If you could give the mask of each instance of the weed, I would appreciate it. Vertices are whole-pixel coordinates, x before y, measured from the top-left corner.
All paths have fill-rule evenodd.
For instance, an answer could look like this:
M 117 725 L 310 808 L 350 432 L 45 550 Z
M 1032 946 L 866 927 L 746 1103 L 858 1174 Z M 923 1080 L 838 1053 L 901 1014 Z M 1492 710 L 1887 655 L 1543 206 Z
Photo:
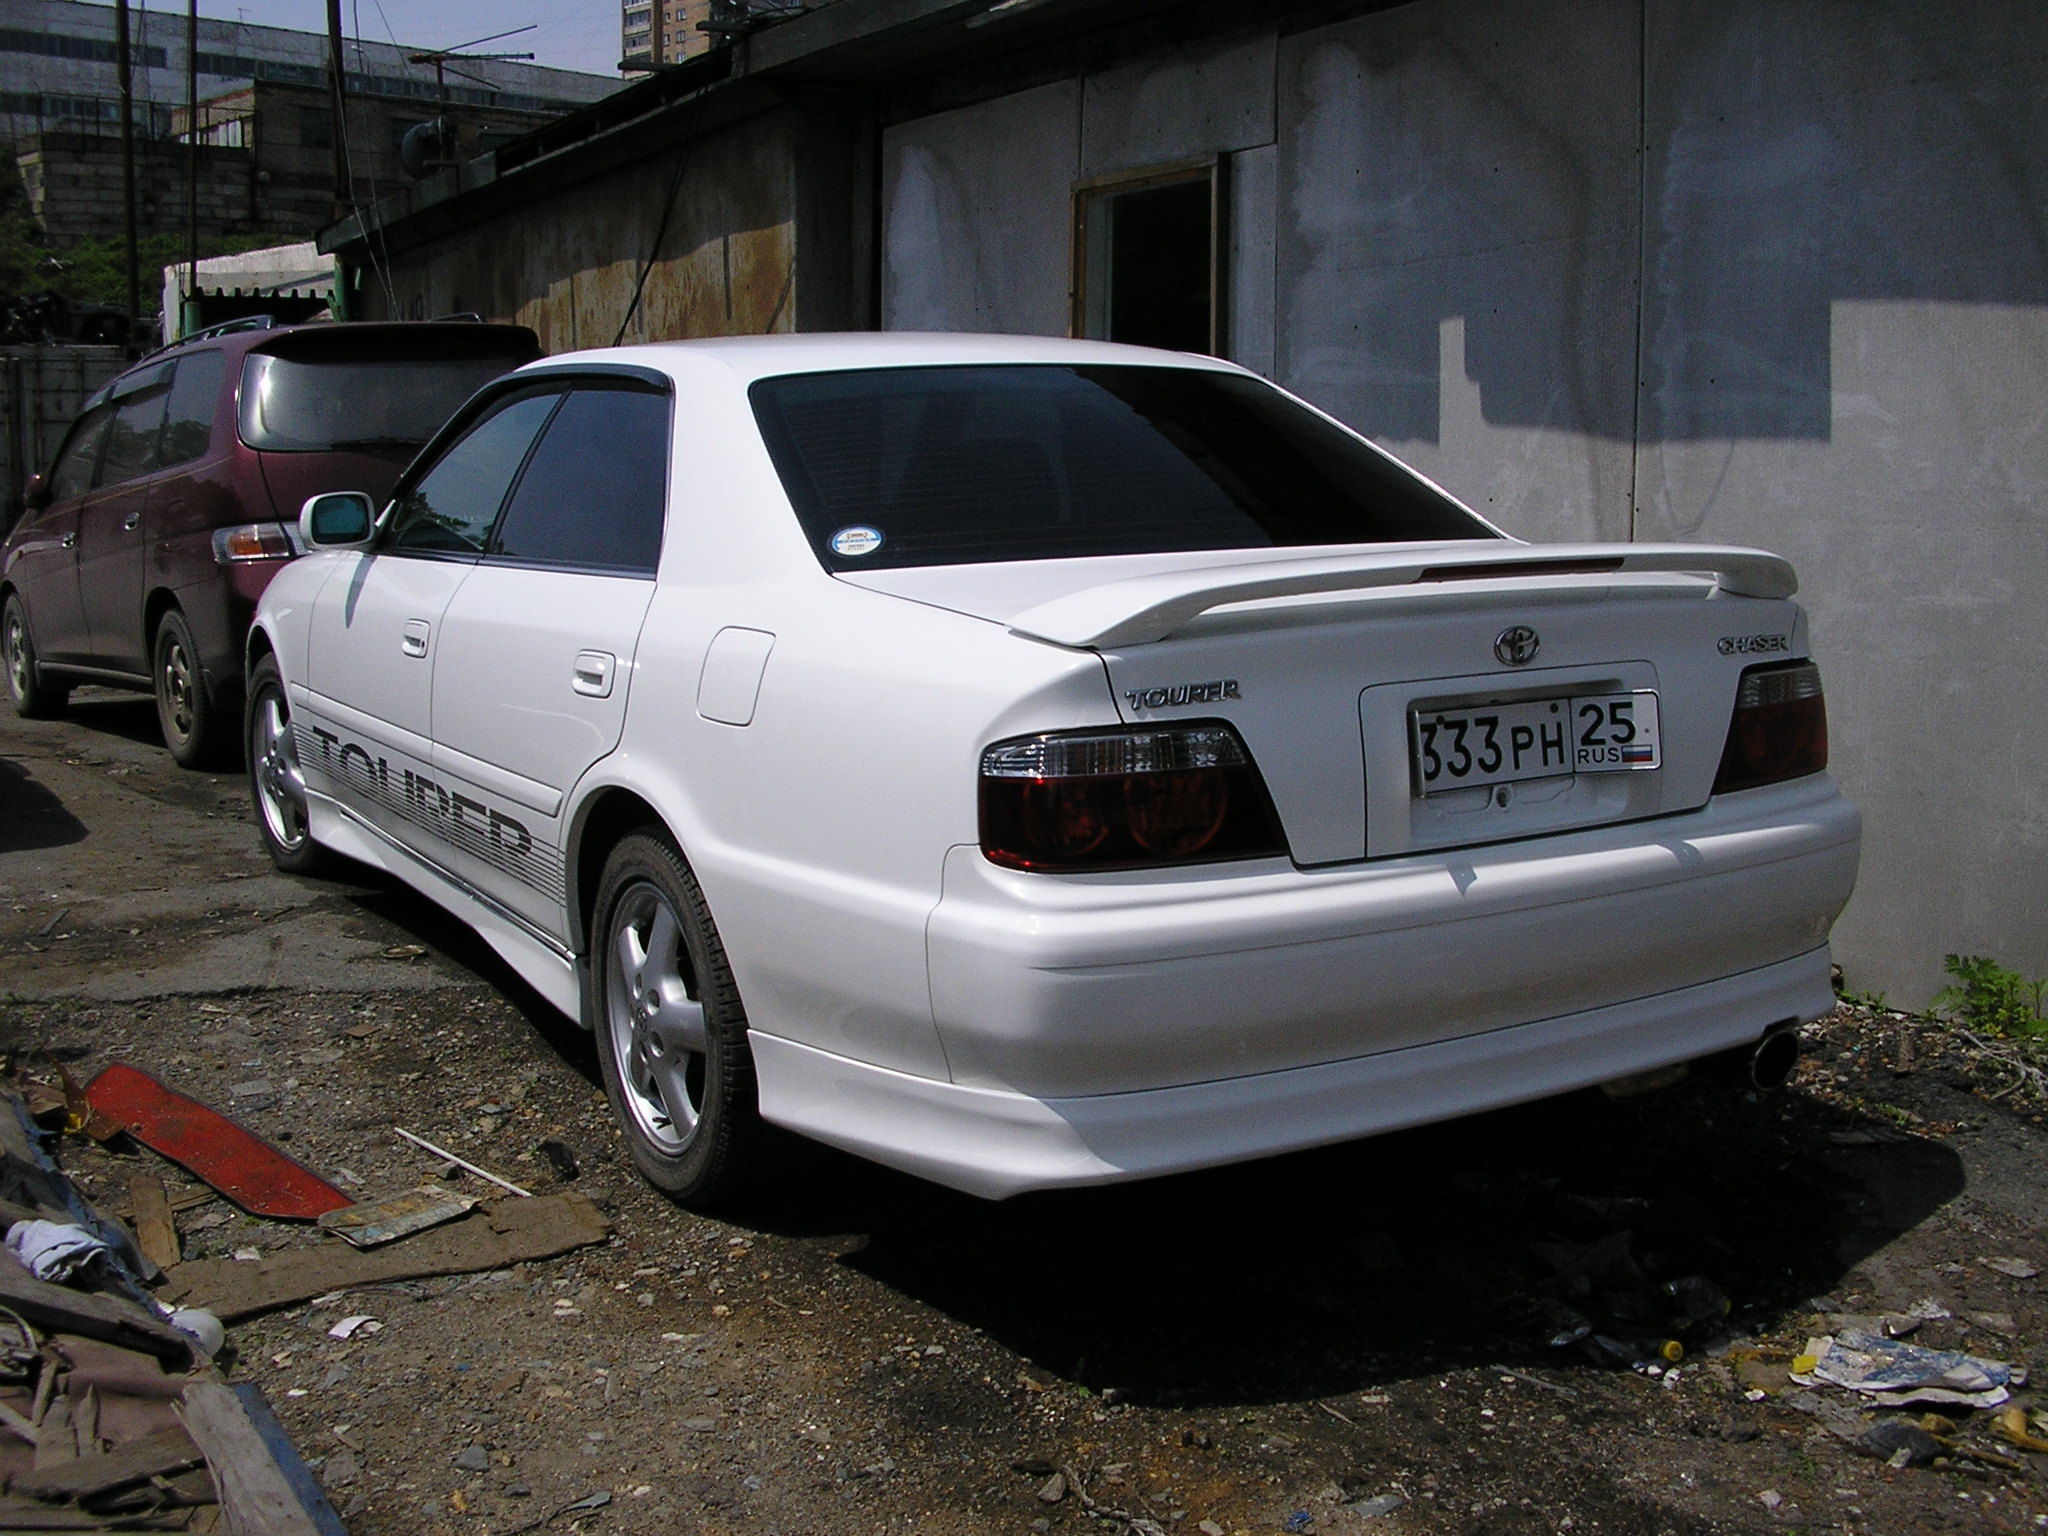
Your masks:
M 1937 994 L 1932 1005 L 1966 1027 L 1988 1036 L 2019 1039 L 2048 1038 L 2048 1018 L 2043 1015 L 2044 995 L 2048 995 L 2048 980 L 2031 980 L 1984 956 L 1945 955 L 1944 967 L 1955 983 Z

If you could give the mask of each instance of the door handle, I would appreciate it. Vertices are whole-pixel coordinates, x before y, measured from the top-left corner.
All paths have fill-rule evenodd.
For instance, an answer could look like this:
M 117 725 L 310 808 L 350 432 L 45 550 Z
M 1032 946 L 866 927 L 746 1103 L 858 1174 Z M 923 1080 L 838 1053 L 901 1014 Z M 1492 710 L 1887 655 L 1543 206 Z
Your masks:
M 421 658 L 427 655 L 430 627 L 426 620 L 407 620 L 402 628 L 401 647 L 403 654 L 409 657 Z
M 68 549 L 76 547 L 78 540 L 78 534 L 74 531 L 63 534 L 60 539 L 60 547 Z
M 600 698 L 609 697 L 612 691 L 616 658 L 610 653 L 592 650 L 578 652 L 574 663 L 572 685 L 575 691 L 583 695 Z
M 120 525 L 124 531 L 132 531 L 138 526 L 140 518 L 139 512 L 130 512 Z

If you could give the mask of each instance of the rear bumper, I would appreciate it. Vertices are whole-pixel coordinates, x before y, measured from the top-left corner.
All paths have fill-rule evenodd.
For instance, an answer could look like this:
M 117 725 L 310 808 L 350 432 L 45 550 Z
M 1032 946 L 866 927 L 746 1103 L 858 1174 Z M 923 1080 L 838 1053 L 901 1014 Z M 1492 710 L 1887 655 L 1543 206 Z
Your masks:
M 753 1036 L 764 1116 L 819 1140 L 972 1194 L 997 1199 L 1034 1189 L 1103 1184 L 1189 1170 L 1337 1142 L 1527 1101 L 1742 1044 L 1781 1020 L 1815 1018 L 1833 1006 L 1825 945 L 1792 959 L 1692 987 L 1573 1015 L 1291 1070 L 1129 1093 L 1050 1098 L 950 1084 L 874 1067 L 775 1037 Z
M 1854 888 L 1861 818 L 1825 776 L 1726 796 L 1684 815 L 1489 846 L 1315 870 L 1261 863 L 1133 875 L 1045 877 L 997 869 L 971 848 L 954 848 L 926 932 L 932 1012 L 954 1084 L 1060 1099 L 1156 1090 L 1341 1061 L 1625 1005 L 1817 953 Z

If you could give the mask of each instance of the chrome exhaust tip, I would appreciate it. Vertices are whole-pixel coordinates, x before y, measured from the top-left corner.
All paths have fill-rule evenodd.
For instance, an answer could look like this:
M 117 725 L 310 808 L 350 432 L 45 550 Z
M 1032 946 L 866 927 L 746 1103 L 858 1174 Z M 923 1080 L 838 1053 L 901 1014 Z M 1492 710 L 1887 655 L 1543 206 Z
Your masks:
M 1795 1027 L 1782 1026 L 1768 1031 L 1748 1053 L 1748 1075 L 1751 1085 L 1760 1091 L 1775 1091 L 1782 1088 L 1795 1070 L 1801 1055 L 1801 1044 Z
M 1797 1066 L 1801 1053 L 1796 1020 L 1787 1020 L 1774 1025 L 1751 1044 L 1732 1048 L 1700 1060 L 1699 1067 L 1704 1073 L 1736 1086 L 1762 1092 L 1775 1092 L 1784 1086 Z

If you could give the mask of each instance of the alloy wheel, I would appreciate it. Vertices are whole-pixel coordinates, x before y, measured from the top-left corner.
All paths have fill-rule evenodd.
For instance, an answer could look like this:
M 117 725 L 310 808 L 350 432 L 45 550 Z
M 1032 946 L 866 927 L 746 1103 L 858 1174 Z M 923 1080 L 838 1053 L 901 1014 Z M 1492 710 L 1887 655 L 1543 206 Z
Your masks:
M 307 834 L 307 806 L 306 783 L 297 757 L 296 746 L 280 697 L 271 692 L 258 700 L 255 739 L 252 744 L 259 804 L 271 837 L 287 852 L 295 852 L 304 845 Z
M 610 959 L 606 981 L 606 1020 L 628 1110 L 647 1141 L 672 1156 L 688 1146 L 698 1130 L 703 1102 L 708 1036 L 702 1002 L 694 994 L 680 918 L 670 900 L 652 882 L 632 884 L 614 904 L 609 937 Z

